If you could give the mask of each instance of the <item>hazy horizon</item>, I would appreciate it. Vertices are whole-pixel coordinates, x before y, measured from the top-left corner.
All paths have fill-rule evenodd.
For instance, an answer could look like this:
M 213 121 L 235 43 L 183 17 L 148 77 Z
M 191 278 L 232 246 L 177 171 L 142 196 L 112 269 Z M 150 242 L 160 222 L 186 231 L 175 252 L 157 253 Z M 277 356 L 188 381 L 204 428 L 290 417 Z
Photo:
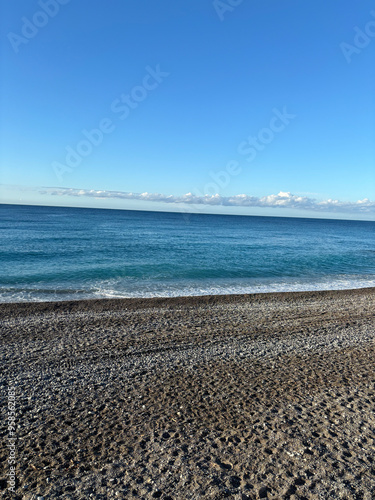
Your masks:
M 145 212 L 152 213 L 179 214 L 183 216 L 198 215 L 215 215 L 233 217 L 231 216 L 240 217 L 254 217 L 275 218 L 324 220 L 356 222 L 375 222 L 375 219 L 361 219 L 338 217 L 330 217 L 328 213 L 319 217 L 298 215 L 289 216 L 285 215 L 263 215 L 245 213 L 245 214 L 222 212 L 212 212 L 204 211 L 200 212 L 183 210 L 182 209 L 168 210 L 158 210 L 130 208 L 116 208 L 92 206 L 55 205 L 39 204 L 13 203 L 8 203 L 0 202 L 0 206 L 4 205 L 7 206 L 22 206 L 54 208 L 82 209 L 95 210 L 120 211 Z

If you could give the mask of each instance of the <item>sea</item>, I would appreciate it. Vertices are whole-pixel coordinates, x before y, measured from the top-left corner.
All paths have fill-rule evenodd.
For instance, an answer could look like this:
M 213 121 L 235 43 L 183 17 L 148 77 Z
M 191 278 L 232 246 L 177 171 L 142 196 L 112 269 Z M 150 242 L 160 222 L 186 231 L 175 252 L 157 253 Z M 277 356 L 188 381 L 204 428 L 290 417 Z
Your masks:
M 351 289 L 375 286 L 375 222 L 297 218 L 196 214 L 58 207 L 9 205 L 1 204 L 0 209 L 0 302 L 20 302 L 137 297 L 160 297 L 295 291 Z

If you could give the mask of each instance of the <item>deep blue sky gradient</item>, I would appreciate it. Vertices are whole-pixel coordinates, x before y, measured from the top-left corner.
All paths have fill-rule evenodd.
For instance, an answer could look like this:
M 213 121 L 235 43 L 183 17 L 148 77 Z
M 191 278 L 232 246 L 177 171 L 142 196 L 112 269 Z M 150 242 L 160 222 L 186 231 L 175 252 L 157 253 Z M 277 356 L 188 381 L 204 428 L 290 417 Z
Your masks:
M 219 20 L 213 1 L 199 0 L 130 1 L 74 0 L 59 6 L 59 12 L 26 43 L 20 44 L 16 54 L 8 37 L 10 32 L 21 35 L 24 17 L 30 20 L 42 8 L 35 0 L 18 0 L 2 5 L 1 20 L 2 53 L 1 122 L 1 198 L 6 202 L 163 209 L 163 204 L 113 200 L 98 201 L 66 196 L 56 201 L 56 197 L 39 194 L 38 187 L 51 187 L 160 193 L 178 196 L 188 192 L 205 194 L 205 187 L 212 179 L 209 172 L 220 172 L 231 159 L 239 162 L 242 171 L 218 192 L 227 197 L 243 193 L 259 197 L 284 191 L 321 200 L 330 198 L 352 202 L 365 198 L 375 201 L 375 36 L 347 62 L 340 47 L 343 42 L 353 44 L 356 26 L 363 29 L 372 19 L 373 2 L 365 0 L 356 3 L 339 0 L 304 2 L 293 0 L 245 0 Z M 82 130 L 96 128 L 105 117 L 112 120 L 115 129 L 73 170 L 58 178 L 52 166 L 53 162 L 65 163 L 66 146 L 74 147 L 83 139 Z M 297 115 L 250 163 L 238 151 L 239 144 L 269 125 L 274 108 Z M 123 120 L 111 108 L 112 102 L 142 83 L 147 67 L 154 67 L 170 74 Z M 237 208 L 226 213 L 269 213 L 260 209 Z M 274 208 L 273 215 L 289 215 L 285 210 Z

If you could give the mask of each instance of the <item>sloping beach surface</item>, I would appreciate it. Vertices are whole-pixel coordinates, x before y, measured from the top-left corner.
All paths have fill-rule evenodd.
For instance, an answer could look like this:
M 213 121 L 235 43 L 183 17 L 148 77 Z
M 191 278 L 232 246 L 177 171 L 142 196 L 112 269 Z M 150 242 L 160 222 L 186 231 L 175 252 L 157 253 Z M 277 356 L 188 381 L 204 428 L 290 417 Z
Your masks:
M 375 289 L 341 291 L 154 299 L 109 300 L 1 305 L 2 413 L 1 498 L 35 499 L 39 497 L 72 499 L 141 498 L 186 499 L 212 498 L 257 499 L 370 499 L 375 497 Z M 16 495 L 11 496 L 7 488 L 8 458 L 6 417 L 8 388 L 14 386 L 16 394 Z

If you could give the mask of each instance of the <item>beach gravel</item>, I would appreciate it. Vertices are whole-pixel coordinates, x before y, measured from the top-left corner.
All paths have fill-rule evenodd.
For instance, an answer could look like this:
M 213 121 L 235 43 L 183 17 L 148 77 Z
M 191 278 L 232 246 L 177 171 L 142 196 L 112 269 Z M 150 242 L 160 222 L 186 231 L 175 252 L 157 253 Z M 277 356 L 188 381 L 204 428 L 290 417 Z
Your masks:
M 375 499 L 375 289 L 156 299 L 129 299 L 44 303 L 0 304 L 1 413 L 0 497 L 20 499 L 113 499 L 122 498 L 201 499 Z M 14 388 L 15 415 L 15 493 L 10 492 L 9 395 Z

